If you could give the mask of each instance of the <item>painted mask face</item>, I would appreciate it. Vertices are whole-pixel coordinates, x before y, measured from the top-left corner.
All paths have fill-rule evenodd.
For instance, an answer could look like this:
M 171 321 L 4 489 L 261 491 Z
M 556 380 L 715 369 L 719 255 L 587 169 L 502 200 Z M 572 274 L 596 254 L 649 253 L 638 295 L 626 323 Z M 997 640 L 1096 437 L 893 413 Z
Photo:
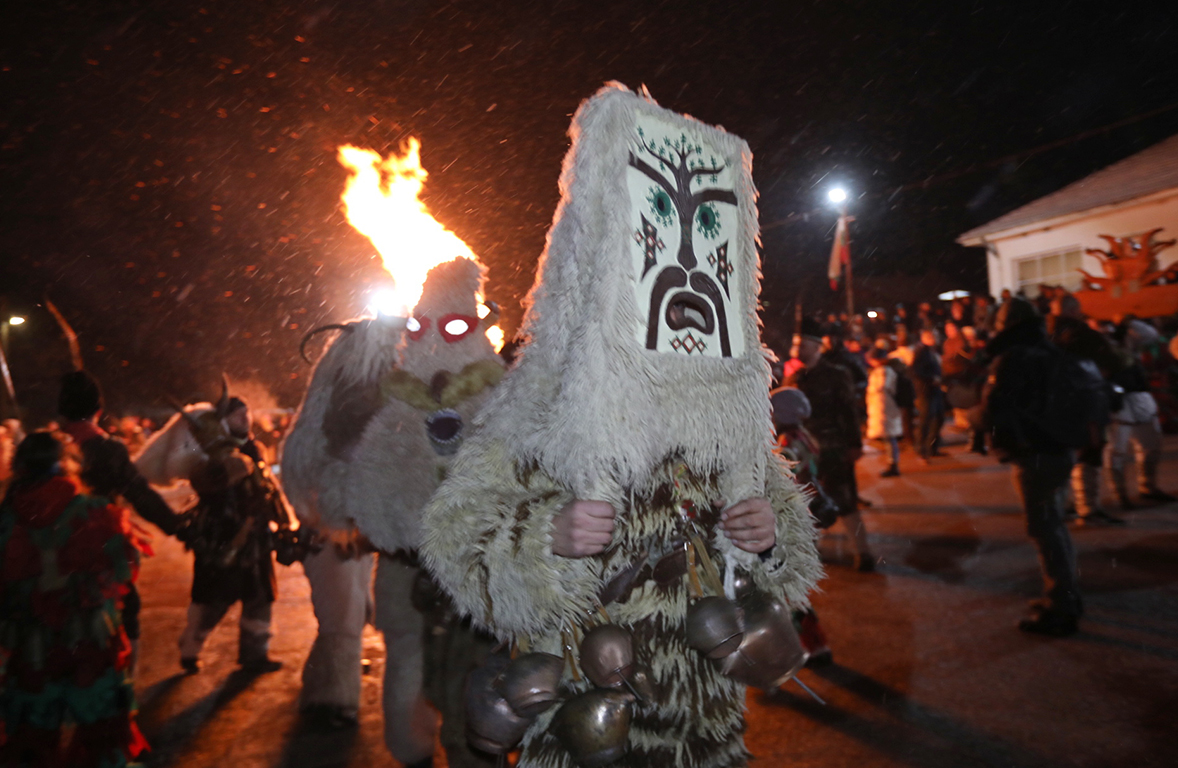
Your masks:
M 737 270 L 745 267 L 748 255 L 739 253 L 738 218 L 734 163 L 696 136 L 651 117 L 639 116 L 630 151 L 627 172 L 632 233 L 631 249 L 637 305 L 645 321 L 636 331 L 638 339 L 647 350 L 690 356 L 737 357 L 745 352 L 740 322 L 747 310 L 736 287 Z

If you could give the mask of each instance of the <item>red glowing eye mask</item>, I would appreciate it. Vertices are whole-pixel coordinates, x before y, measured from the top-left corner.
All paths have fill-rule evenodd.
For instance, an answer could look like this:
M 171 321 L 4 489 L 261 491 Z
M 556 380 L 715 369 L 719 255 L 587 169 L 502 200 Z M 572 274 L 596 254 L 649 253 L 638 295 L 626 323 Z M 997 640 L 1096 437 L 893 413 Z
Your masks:
M 418 341 L 427 332 L 430 326 L 430 320 L 426 317 L 408 318 L 406 330 L 407 334 L 412 341 Z M 417 326 L 415 330 L 412 326 L 415 322 Z
M 439 320 L 439 332 L 447 343 L 454 343 L 461 340 L 477 330 L 480 318 L 455 314 L 448 314 Z

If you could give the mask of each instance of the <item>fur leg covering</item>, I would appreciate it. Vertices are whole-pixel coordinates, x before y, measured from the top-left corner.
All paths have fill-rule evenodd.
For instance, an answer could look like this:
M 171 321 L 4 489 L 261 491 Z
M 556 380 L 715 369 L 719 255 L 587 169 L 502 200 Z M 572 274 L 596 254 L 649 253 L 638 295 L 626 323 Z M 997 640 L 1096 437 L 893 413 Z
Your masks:
M 309 555 L 302 564 L 311 587 L 313 608 L 320 628 L 303 670 L 302 706 L 323 704 L 343 708 L 353 715 L 358 714 L 361 686 L 362 633 L 371 610 L 371 587 L 373 558 L 371 554 L 351 559 L 341 559 L 333 547 L 329 546 L 318 553 Z
M 438 728 L 437 715 L 426 701 L 423 692 L 424 670 L 424 619 L 411 602 L 411 590 L 419 570 L 396 558 L 381 554 L 378 558 L 374 587 L 376 606 L 376 628 L 384 634 L 386 651 L 383 691 L 384 735 L 387 748 L 399 762 L 409 764 L 432 756 Z

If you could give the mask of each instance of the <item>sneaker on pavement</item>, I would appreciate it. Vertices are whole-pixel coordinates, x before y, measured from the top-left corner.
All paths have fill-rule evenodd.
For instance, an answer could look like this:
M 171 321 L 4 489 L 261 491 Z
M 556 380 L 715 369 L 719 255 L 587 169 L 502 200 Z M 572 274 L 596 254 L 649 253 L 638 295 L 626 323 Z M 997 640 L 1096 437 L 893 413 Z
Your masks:
M 248 674 L 263 674 L 277 671 L 283 667 L 283 662 L 266 656 L 260 658 L 239 662 L 241 669 Z
M 895 477 L 900 476 L 900 472 L 897 466 L 893 464 L 888 467 L 885 471 L 881 473 L 880 477 Z
M 1126 521 L 1122 518 L 1110 514 L 1102 510 L 1094 510 L 1088 514 L 1078 517 L 1075 521 L 1076 527 L 1097 527 L 1120 526 L 1126 525 Z

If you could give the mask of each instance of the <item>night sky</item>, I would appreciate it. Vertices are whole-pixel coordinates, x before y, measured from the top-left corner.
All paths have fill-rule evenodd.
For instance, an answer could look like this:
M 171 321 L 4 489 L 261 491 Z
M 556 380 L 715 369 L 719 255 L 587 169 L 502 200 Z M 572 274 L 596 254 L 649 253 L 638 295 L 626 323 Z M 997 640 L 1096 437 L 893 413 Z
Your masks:
M 298 402 L 310 371 L 296 351 L 306 329 L 358 315 L 384 275 L 369 243 L 346 224 L 337 202 L 346 174 L 334 159 L 337 146 L 349 142 L 388 153 L 410 135 L 422 139 L 427 202 L 438 218 L 468 242 L 490 269 L 489 297 L 503 305 L 509 334 L 517 324 L 558 196 L 556 185 L 570 118 L 578 103 L 608 79 L 648 88 L 662 104 L 731 130 L 750 141 L 761 201 L 767 337 L 776 344 L 791 332 L 794 300 L 804 295 L 807 310 L 839 305 L 824 276 L 835 216 L 823 202 L 835 181 L 851 188 L 856 277 L 891 279 L 906 300 L 947 287 L 984 288 L 984 255 L 953 243 L 958 234 L 1178 131 L 1178 90 L 1178 37 L 1172 4 L 932 2 L 364 2 L 8 0 L 0 36 L 0 311 L 28 314 L 30 323 L 12 330 L 10 358 L 19 395 L 32 416 L 47 416 L 68 357 L 64 340 L 39 302 L 47 292 L 80 333 L 87 366 L 103 380 L 112 409 L 214 394 L 219 371 L 262 381 L 288 406 Z

